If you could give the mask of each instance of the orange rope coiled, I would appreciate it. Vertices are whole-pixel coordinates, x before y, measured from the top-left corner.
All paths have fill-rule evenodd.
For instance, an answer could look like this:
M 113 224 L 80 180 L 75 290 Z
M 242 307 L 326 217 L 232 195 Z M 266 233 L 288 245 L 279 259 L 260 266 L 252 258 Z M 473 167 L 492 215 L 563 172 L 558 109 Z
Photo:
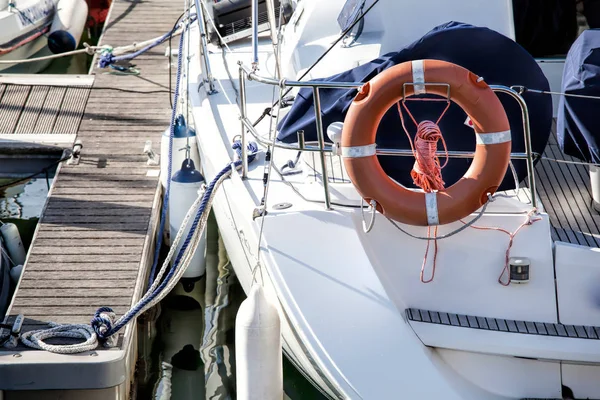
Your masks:
M 438 191 L 444 189 L 444 183 L 441 173 L 441 169 L 444 168 L 448 161 L 446 145 L 438 124 L 431 121 L 425 120 L 418 124 L 414 145 L 413 153 L 416 161 L 411 172 L 411 176 L 414 183 L 426 192 Z M 446 161 L 443 166 L 440 163 L 439 158 L 436 154 L 439 139 L 441 140 L 446 152 Z

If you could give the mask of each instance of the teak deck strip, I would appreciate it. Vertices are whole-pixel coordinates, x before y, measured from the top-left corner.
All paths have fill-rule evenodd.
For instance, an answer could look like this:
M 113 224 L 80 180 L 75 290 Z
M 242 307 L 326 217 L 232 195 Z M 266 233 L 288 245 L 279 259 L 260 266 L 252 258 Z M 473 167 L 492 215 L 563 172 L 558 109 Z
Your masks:
M 548 213 L 553 230 L 552 239 L 590 247 L 600 247 L 600 213 L 592 209 L 592 200 L 588 166 L 563 163 L 541 159 L 536 166 L 536 174 L 537 190 L 545 211 Z M 544 156 L 553 159 L 571 161 L 579 161 L 574 158 L 563 154 L 560 150 L 556 136 L 556 124 L 554 124 L 548 145 L 544 152 Z

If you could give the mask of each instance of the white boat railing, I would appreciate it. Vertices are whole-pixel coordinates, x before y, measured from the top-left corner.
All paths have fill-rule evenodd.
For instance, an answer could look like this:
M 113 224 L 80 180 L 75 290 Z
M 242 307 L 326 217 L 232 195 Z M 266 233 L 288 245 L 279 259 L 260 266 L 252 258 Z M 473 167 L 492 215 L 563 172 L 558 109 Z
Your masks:
M 240 63 L 239 74 L 241 135 L 243 156 L 242 178 L 247 177 L 247 132 L 251 134 L 257 142 L 267 147 L 273 146 L 284 149 L 319 153 L 326 210 L 331 208 L 331 204 L 326 164 L 326 153 L 333 153 L 332 145 L 325 142 L 321 111 L 320 89 L 359 89 L 364 83 L 358 82 L 336 82 L 320 81 L 316 82 L 306 81 L 278 80 L 258 75 L 254 70 Z M 252 122 L 248 119 L 246 99 L 246 80 L 256 81 L 264 84 L 278 86 L 283 90 L 287 88 L 311 88 L 313 92 L 317 141 L 318 145 L 306 145 L 302 131 L 298 132 L 298 144 L 291 144 L 267 141 L 259 134 Z M 512 88 L 500 85 L 490 85 L 491 89 L 498 93 L 506 93 L 516 100 L 521 108 L 525 146 L 525 152 L 512 152 L 510 158 L 516 160 L 526 160 L 528 176 L 528 183 L 531 194 L 531 204 L 533 208 L 537 207 L 535 174 L 534 167 L 534 154 L 532 150 L 528 107 L 522 96 Z M 414 156 L 411 149 L 377 148 L 375 154 L 389 156 Z M 438 155 L 453 158 L 473 158 L 475 153 L 466 151 L 449 151 L 447 152 L 438 152 Z

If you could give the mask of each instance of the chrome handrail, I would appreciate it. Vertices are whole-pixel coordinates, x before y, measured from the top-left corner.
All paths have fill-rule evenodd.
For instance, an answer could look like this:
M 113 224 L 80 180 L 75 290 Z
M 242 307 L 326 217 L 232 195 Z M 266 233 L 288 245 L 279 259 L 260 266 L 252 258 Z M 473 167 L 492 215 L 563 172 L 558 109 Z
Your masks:
M 297 81 L 284 79 L 278 80 L 258 75 L 255 71 L 240 63 L 239 75 L 240 93 L 240 117 L 242 128 L 242 161 L 247 160 L 246 135 L 247 130 L 259 144 L 266 146 L 272 146 L 289 150 L 313 152 L 319 152 L 322 171 L 322 179 L 325 197 L 325 208 L 329 210 L 331 206 L 329 187 L 329 181 L 327 175 L 325 153 L 333 153 L 332 146 L 324 142 L 324 138 L 319 89 L 323 88 L 352 89 L 360 88 L 364 83 L 357 82 Z M 270 140 L 263 139 L 247 116 L 246 109 L 246 90 L 245 86 L 247 80 L 255 81 L 260 83 L 277 86 L 283 89 L 291 87 L 299 87 L 312 88 L 313 92 L 318 146 L 304 144 L 303 135 L 299 133 L 299 144 L 274 143 Z M 533 208 L 537 208 L 535 173 L 533 164 L 534 156 L 532 149 L 528 107 L 522 96 L 512 88 L 500 85 L 489 85 L 495 92 L 508 94 L 518 102 L 521 108 L 525 143 L 525 152 L 510 153 L 510 159 L 526 160 L 527 166 L 529 188 L 531 193 L 531 204 Z M 406 149 L 376 148 L 376 154 L 387 156 L 414 156 L 412 150 Z M 438 151 L 436 155 L 452 158 L 473 158 L 476 152 L 460 151 L 452 151 L 444 152 Z M 243 165 L 242 177 L 247 178 L 247 161 Z

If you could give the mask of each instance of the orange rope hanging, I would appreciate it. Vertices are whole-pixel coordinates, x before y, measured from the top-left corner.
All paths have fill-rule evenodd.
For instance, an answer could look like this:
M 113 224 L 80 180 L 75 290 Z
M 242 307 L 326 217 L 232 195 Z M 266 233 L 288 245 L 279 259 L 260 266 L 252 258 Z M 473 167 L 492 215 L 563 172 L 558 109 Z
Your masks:
M 397 104 L 399 114 L 403 128 L 408 138 L 415 159 L 415 163 L 411 172 L 411 176 L 415 184 L 426 192 L 430 192 L 442 190 L 445 188 L 441 173 L 441 171 L 446 165 L 448 161 L 448 153 L 445 141 L 438 124 L 448 109 L 450 104 L 449 102 L 439 118 L 436 122 L 427 120 L 417 123 L 415 119 L 406 106 L 403 101 L 402 103 L 408 114 L 417 127 L 417 132 L 415 137 L 414 144 L 406 128 L 402 111 L 400 107 L 400 103 Z M 430 278 L 424 279 L 424 272 L 427 261 L 431 239 L 427 242 L 425 253 L 420 273 L 420 281 L 423 283 L 429 283 L 433 281 L 436 269 L 438 248 L 437 235 L 438 227 L 436 226 L 434 230 L 434 250 L 432 272 Z M 440 140 L 443 144 L 446 160 L 443 166 L 441 164 L 437 155 L 437 147 Z M 428 226 L 427 237 L 431 238 L 431 227 Z
M 441 166 L 438 155 L 436 155 L 438 142 L 441 140 L 446 150 L 446 145 L 439 127 L 435 122 L 425 120 L 418 125 L 414 146 L 415 162 L 411 175 L 415 184 L 421 188 L 426 192 L 438 191 L 444 189 L 444 182 L 441 175 L 441 170 L 446 164 L 448 160 L 447 157 L 444 166 Z

